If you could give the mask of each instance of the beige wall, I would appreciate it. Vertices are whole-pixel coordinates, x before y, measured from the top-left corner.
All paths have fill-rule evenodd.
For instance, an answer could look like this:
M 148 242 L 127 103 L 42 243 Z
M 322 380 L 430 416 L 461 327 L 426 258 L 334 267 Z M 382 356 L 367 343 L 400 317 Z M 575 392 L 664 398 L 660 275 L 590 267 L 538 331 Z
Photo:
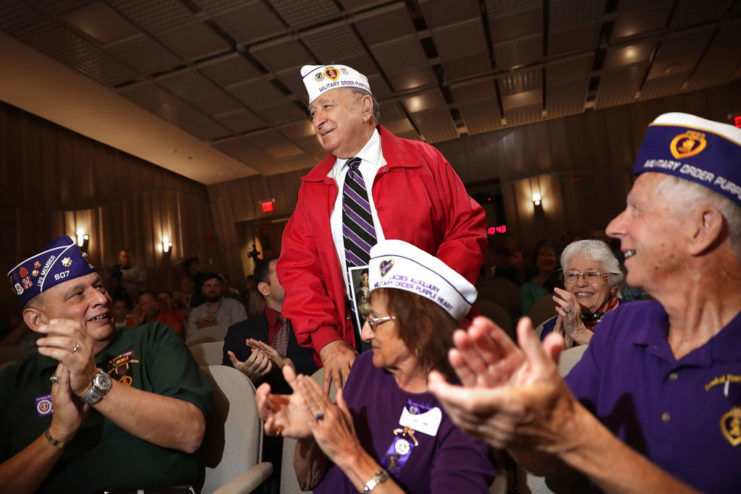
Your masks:
M 198 255 L 207 262 L 209 258 L 220 264 L 216 243 L 207 242 L 207 235 L 214 233 L 206 187 L 202 185 L 96 142 L 8 105 L 0 103 L 0 217 L 3 230 L 0 239 L 0 266 L 5 272 L 27 256 L 36 252 L 55 236 L 75 233 L 80 226 L 91 236 L 89 252 L 91 262 L 99 268 L 109 268 L 116 263 L 119 248 L 126 246 L 132 250 L 135 261 L 147 268 L 150 288 L 169 288 L 178 269 L 171 264 L 184 255 Z M 10 313 L 18 311 L 19 305 L 9 289 L 2 289 L 0 297 L 0 317 L 7 318 Z M 163 233 L 169 235 L 175 245 L 171 261 L 164 260 L 154 243 L 161 241 Z

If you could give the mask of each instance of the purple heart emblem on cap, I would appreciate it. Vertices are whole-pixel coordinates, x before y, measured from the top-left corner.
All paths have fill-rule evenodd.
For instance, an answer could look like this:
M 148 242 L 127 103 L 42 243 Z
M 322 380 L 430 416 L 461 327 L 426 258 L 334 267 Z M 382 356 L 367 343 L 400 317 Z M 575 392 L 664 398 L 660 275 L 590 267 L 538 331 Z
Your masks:
M 388 272 L 393 266 L 394 262 L 393 260 L 385 260 L 380 263 L 380 271 L 381 277 L 385 276 Z

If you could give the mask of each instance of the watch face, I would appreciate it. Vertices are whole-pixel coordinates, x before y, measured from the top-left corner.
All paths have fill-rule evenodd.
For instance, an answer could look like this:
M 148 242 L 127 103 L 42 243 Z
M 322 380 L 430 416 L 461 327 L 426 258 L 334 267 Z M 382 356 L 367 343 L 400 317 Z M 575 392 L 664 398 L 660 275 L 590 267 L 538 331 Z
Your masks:
M 112 382 L 108 374 L 104 372 L 99 372 L 94 376 L 93 380 L 93 384 L 95 388 L 104 393 L 110 390 L 112 386 Z

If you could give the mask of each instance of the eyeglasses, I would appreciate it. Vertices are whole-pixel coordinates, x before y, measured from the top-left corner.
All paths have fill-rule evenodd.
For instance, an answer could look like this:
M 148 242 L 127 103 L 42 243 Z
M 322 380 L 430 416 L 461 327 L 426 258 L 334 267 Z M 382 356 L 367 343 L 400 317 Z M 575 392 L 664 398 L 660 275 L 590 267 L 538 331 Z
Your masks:
M 374 318 L 368 317 L 366 320 L 371 329 L 371 330 L 375 330 L 376 325 L 389 321 L 393 320 L 397 320 L 395 316 L 384 316 L 386 317 Z
M 562 279 L 568 284 L 572 284 L 578 282 L 579 278 L 583 277 L 586 282 L 591 283 L 595 283 L 610 276 L 617 274 L 615 273 L 604 273 L 596 271 L 589 271 L 584 273 L 574 272 L 570 272 L 562 273 Z

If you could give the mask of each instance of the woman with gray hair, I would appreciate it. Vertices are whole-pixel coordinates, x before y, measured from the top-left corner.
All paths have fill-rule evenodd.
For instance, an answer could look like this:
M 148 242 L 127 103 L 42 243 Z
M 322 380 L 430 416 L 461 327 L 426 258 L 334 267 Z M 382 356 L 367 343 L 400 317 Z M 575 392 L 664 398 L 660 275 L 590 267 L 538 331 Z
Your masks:
M 566 348 L 589 343 L 596 325 L 605 313 L 619 306 L 618 290 L 623 277 L 617 259 L 606 243 L 600 240 L 581 240 L 569 244 L 563 251 L 561 256 L 562 276 L 565 289 L 557 288 L 553 297 L 558 315 L 545 322 L 541 334 L 541 339 L 554 330 L 564 337 Z

